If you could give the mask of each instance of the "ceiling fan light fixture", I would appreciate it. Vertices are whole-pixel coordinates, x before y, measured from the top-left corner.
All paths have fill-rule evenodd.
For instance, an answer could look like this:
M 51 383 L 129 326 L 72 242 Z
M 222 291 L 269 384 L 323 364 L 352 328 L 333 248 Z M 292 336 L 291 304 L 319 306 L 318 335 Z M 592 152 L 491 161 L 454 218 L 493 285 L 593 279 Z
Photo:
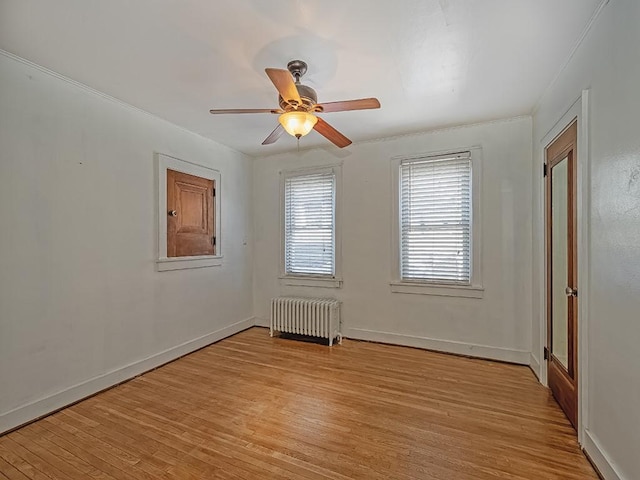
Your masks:
M 297 138 L 307 135 L 314 127 L 318 120 L 316 116 L 310 113 L 302 111 L 290 111 L 279 116 L 279 122 L 287 133 Z
M 210 114 L 230 114 L 269 113 L 279 115 L 279 124 L 261 144 L 270 145 L 277 141 L 285 131 L 298 139 L 306 135 L 313 129 L 340 149 L 352 144 L 350 140 L 323 119 L 314 115 L 315 111 L 321 113 L 376 109 L 381 107 L 377 98 L 369 98 L 323 103 L 317 104 L 317 95 L 314 89 L 301 83 L 301 78 L 307 70 L 307 64 L 300 60 L 293 60 L 287 64 L 287 70 L 266 67 L 265 72 L 277 90 L 279 108 L 271 109 L 261 108 L 257 109 L 211 109 Z

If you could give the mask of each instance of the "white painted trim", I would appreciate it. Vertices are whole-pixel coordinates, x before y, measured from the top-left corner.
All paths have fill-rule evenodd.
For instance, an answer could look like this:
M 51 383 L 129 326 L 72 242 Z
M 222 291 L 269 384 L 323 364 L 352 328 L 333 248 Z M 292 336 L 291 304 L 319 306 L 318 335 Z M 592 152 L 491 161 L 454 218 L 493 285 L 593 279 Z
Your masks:
M 551 81 L 544 90 L 533 109 L 531 115 L 534 117 L 541 107 L 543 101 L 569 65 L 573 58 L 591 30 L 604 9 L 611 0 L 600 0 L 600 3 L 596 7 L 592 15 L 580 35 L 565 61 L 563 63 Z
M 269 318 L 255 317 L 254 320 L 254 326 L 270 328 L 270 320 Z
M 253 157 L 230 147 L 217 141 L 188 129 L 140 108 L 125 102 L 117 98 L 93 88 L 87 85 L 72 79 L 10 52 L 0 49 L 0 55 L 16 61 L 41 72 L 78 88 L 89 94 L 96 96 L 142 114 L 187 133 L 214 143 L 230 152 L 247 156 Z
M 223 257 L 221 256 L 193 256 L 189 257 L 181 257 L 161 258 L 156 261 L 157 267 L 157 271 L 161 272 L 168 271 L 216 266 L 222 265 Z
M 529 365 L 531 369 L 537 378 L 540 379 L 540 363 L 537 357 L 532 353 L 530 355 Z
M 50 413 L 155 368 L 253 326 L 255 322 L 252 317 L 173 347 L 97 376 L 55 393 L 4 413 L 0 414 L 0 434 Z
M 343 186 L 342 177 L 342 162 L 339 163 L 281 170 L 279 174 L 280 210 L 280 248 L 279 277 L 281 284 L 291 286 L 315 286 L 337 288 L 342 288 L 342 190 Z M 285 184 L 286 178 L 305 175 L 320 174 L 323 173 L 333 173 L 335 178 L 334 242 L 334 275 L 325 277 L 316 276 L 288 275 L 285 270 Z M 316 284 L 307 280 L 313 279 Z
M 578 441 L 583 444 L 585 432 L 589 428 L 588 409 L 588 343 L 589 321 L 589 250 L 590 232 L 589 228 L 590 204 L 590 167 L 589 134 L 589 90 L 583 90 L 580 96 L 544 137 L 541 142 L 541 156 L 538 160 L 538 172 L 542 172 L 542 166 L 545 161 L 546 147 L 565 130 L 576 117 L 578 122 L 578 140 L 577 149 L 578 169 L 577 202 L 578 234 L 578 310 L 579 314 L 578 343 Z M 539 246 L 542 276 L 539 280 L 540 290 L 540 345 L 539 358 L 544 358 L 544 348 L 547 336 L 546 307 L 546 285 L 547 267 L 546 263 L 545 218 L 546 214 L 545 195 L 545 181 L 541 181 L 539 191 L 540 201 L 538 218 L 534 220 L 541 235 L 542 245 Z M 547 361 L 542 361 L 540 371 L 540 380 L 543 385 L 547 385 Z
M 597 468 L 599 472 L 605 480 L 626 480 L 624 476 L 620 473 L 618 468 L 605 452 L 600 445 L 593 434 L 587 429 L 584 433 L 583 449 Z
M 484 290 L 481 286 L 467 285 L 430 284 L 423 282 L 390 282 L 391 292 L 396 293 L 428 295 L 482 299 L 484 295 Z
M 585 433 L 589 426 L 588 390 L 589 368 L 588 353 L 589 349 L 590 313 L 589 304 L 590 282 L 590 223 L 591 201 L 590 194 L 591 190 L 590 151 L 590 90 L 583 90 L 581 98 L 581 110 L 578 116 L 578 157 L 577 214 L 579 223 L 578 240 L 578 317 L 579 321 L 578 336 L 578 364 L 579 368 L 578 389 L 579 394 L 578 401 L 578 437 L 580 444 L 584 442 Z
M 343 334 L 345 338 L 357 339 L 397 345 L 413 347 L 436 351 L 470 356 L 479 358 L 496 360 L 525 365 L 529 365 L 530 359 L 530 351 L 511 349 L 474 344 L 463 342 L 444 340 L 386 332 L 355 328 L 347 328 Z
M 357 340 L 362 340 L 402 346 L 406 346 L 436 351 L 470 356 L 484 359 L 504 361 L 524 365 L 529 365 L 531 356 L 529 351 L 487 346 L 475 344 L 400 334 L 356 328 L 344 328 L 342 337 Z M 255 317 L 255 326 L 269 327 L 270 323 L 268 318 Z
M 331 277 L 322 277 L 286 275 L 279 277 L 280 285 L 289 286 L 316 287 L 319 288 L 342 288 L 342 281 L 343 280 Z
M 296 153 L 294 149 L 282 152 L 275 152 L 267 154 L 261 153 L 246 153 L 230 147 L 211 138 L 195 132 L 133 105 L 49 69 L 5 50 L 0 49 L 1 55 L 28 66 L 83 90 L 92 95 L 97 96 L 152 118 L 165 124 L 170 125 L 184 132 L 210 141 L 227 150 L 257 160 L 265 160 L 277 156 Z M 502 124 L 531 118 L 530 113 L 507 118 L 489 119 L 485 121 L 466 123 L 452 126 L 440 127 L 390 136 L 372 138 L 356 142 L 352 145 L 357 145 L 393 141 L 404 138 L 418 137 L 422 135 L 453 131 L 486 125 Z M 306 148 L 300 148 L 297 153 L 319 150 L 326 150 L 326 146 L 315 146 Z M 610 0 L 603 0 L 605 4 Z
M 497 125 L 531 119 L 531 114 L 527 114 L 507 118 L 489 119 L 485 121 L 457 124 L 453 126 L 439 127 L 384 137 L 377 137 L 359 141 L 354 141 L 353 146 L 395 141 L 401 139 L 412 138 L 439 133 L 456 131 L 475 127 L 491 125 Z M 312 146 L 310 147 L 301 147 L 298 151 L 292 150 L 269 153 L 264 155 L 254 156 L 255 160 L 268 160 L 273 157 L 278 157 L 284 155 L 297 155 L 314 151 L 322 151 L 327 154 L 327 146 Z M 345 151 L 338 149 L 334 149 L 338 151 Z M 335 155 L 334 151 L 329 152 Z
M 216 192 L 214 202 L 215 234 L 216 240 L 216 252 L 222 252 L 221 211 L 222 188 L 220 172 L 207 166 L 186 161 L 160 153 L 156 153 L 157 198 L 158 244 L 156 265 L 159 272 L 183 269 L 198 268 L 222 265 L 222 254 L 185 257 L 167 257 L 167 217 L 166 213 L 167 197 L 167 169 L 212 180 L 214 181 Z
M 471 147 L 457 147 L 445 150 L 407 155 L 402 155 L 391 158 L 390 165 L 391 193 L 392 197 L 391 220 L 391 280 L 390 284 L 392 293 L 402 293 L 447 296 L 455 296 L 471 298 L 482 298 L 482 235 L 482 194 L 483 154 L 481 145 Z M 401 280 L 400 263 L 401 228 L 400 207 L 400 167 L 403 160 L 409 160 L 455 154 L 462 152 L 471 152 L 471 180 L 472 184 L 471 227 L 471 284 L 465 289 L 452 289 L 452 285 L 444 284 L 409 282 Z M 418 285 L 425 285 L 421 290 Z

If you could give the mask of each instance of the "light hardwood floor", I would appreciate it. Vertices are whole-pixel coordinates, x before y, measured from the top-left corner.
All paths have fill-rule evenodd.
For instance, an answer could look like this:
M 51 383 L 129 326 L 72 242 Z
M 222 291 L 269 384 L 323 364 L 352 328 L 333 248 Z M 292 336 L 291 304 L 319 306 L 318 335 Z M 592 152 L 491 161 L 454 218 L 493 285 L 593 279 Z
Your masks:
M 428 479 L 451 480 L 474 479 L 593 479 L 597 477 L 578 447 L 572 427 L 546 389 L 538 384 L 529 368 L 440 354 L 415 349 L 344 340 L 344 345 L 332 347 L 281 339 L 271 339 L 265 329 L 250 329 L 4 436 L 0 437 L 0 478 L 17 479 L 268 479 Z

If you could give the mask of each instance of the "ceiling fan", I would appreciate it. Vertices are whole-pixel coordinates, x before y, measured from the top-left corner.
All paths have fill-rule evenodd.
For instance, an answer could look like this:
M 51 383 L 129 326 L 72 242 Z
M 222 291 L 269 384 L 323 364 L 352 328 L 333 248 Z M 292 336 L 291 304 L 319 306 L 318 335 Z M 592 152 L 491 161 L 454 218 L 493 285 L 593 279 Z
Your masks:
M 213 114 L 270 113 L 279 115 L 279 124 L 273 131 L 261 144 L 266 145 L 275 143 L 285 131 L 298 139 L 307 134 L 313 129 L 341 148 L 348 146 L 353 142 L 321 118 L 314 114 L 323 113 L 381 108 L 378 99 L 374 98 L 332 102 L 317 104 L 317 95 L 314 89 L 299 82 L 307 70 L 307 64 L 300 60 L 293 60 L 287 64 L 287 70 L 282 69 L 266 68 L 265 72 L 276 88 L 279 94 L 279 109 L 221 109 L 209 110 Z

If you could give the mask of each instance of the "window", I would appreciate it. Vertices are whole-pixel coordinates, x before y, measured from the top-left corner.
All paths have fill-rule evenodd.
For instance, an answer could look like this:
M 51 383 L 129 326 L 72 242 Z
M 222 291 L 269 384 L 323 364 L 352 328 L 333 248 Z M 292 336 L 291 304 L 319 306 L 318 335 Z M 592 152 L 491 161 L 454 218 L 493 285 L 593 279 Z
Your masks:
M 336 175 L 333 169 L 310 173 L 286 175 L 284 182 L 284 275 L 296 275 L 334 278 L 336 274 L 336 228 Z
M 392 291 L 403 293 L 421 293 L 458 296 L 481 297 L 479 269 L 479 238 L 474 238 L 479 232 L 479 226 L 474 223 L 479 210 L 477 203 L 479 183 L 473 170 L 480 157 L 480 148 L 468 151 L 439 155 L 432 155 L 401 159 L 396 164 L 398 192 L 397 219 L 397 260 L 396 282 L 392 284 Z M 470 293 L 463 290 L 477 290 Z
M 400 210 L 401 232 L 401 280 L 424 281 L 437 283 L 470 284 L 471 280 L 471 162 L 469 153 L 441 157 L 409 160 L 401 163 L 401 201 Z

